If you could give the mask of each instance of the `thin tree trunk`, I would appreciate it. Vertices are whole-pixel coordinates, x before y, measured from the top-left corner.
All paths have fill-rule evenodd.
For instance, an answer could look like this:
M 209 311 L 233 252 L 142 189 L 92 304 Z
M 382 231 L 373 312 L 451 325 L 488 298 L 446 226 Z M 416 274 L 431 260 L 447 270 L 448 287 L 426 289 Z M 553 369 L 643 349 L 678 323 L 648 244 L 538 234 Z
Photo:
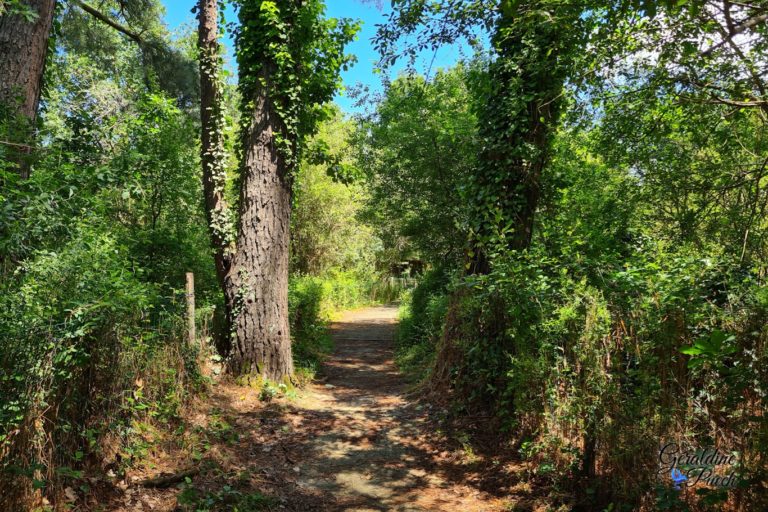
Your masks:
M 205 206 L 218 280 L 225 297 L 225 327 L 223 335 L 217 341 L 218 351 L 225 355 L 229 352 L 230 343 L 232 307 L 234 296 L 227 284 L 234 248 L 233 231 L 230 210 L 225 197 L 226 181 L 222 102 L 222 94 L 219 76 L 220 64 L 220 48 L 218 40 L 218 0 L 200 0 L 198 42 L 200 70 L 201 108 L 201 157 Z
M 286 164 L 275 143 L 275 135 L 282 132 L 282 125 L 264 86 L 256 94 L 248 131 L 245 135 L 240 204 L 240 221 L 236 254 L 228 278 L 229 293 L 235 295 L 232 327 L 234 336 L 229 362 L 230 371 L 236 374 L 258 373 L 273 380 L 281 380 L 293 374 L 293 367 L 288 316 L 288 299 L 289 251 L 291 203 L 291 185 Z M 266 85 L 270 82 L 271 66 L 264 65 L 261 78 Z
M 563 102 L 562 91 L 569 72 L 574 50 L 579 42 L 576 22 L 581 14 L 578 3 L 553 4 L 539 0 L 529 0 L 501 9 L 493 41 L 497 58 L 490 64 L 489 73 L 490 86 L 484 107 L 479 116 L 478 131 L 482 141 L 478 165 L 471 178 L 472 236 L 466 262 L 467 273 L 477 275 L 488 274 L 491 269 L 490 251 L 524 251 L 530 247 L 534 231 L 535 216 L 541 193 L 542 174 L 550 158 L 552 138 Z M 446 318 L 443 336 L 437 350 L 436 371 L 433 375 L 433 389 L 443 393 L 451 385 L 455 370 L 466 364 L 462 350 L 457 344 L 461 339 L 466 317 L 461 314 L 461 291 L 454 294 L 455 305 Z M 507 308 L 501 296 L 493 294 L 483 311 L 473 311 L 476 315 L 491 319 L 491 333 L 472 333 L 495 343 L 507 342 L 509 353 L 527 349 L 518 347 L 519 340 L 507 341 L 502 333 L 506 321 L 501 313 Z M 546 16 L 540 16 L 547 9 L 557 9 Z M 538 47 L 529 41 L 548 42 Z M 527 13 L 528 17 L 524 22 L 519 19 Z
M 558 30 L 550 21 L 533 19 L 530 23 L 522 24 L 516 21 L 515 13 L 502 10 L 494 40 L 498 58 L 490 66 L 491 93 L 480 120 L 479 131 L 485 142 L 479 156 L 481 167 L 474 177 L 476 190 L 484 192 L 476 211 L 480 220 L 475 239 L 471 241 L 472 248 L 468 268 L 471 274 L 484 274 L 491 271 L 487 253 L 486 239 L 504 239 L 507 250 L 518 251 L 526 250 L 531 244 L 534 228 L 535 214 L 540 200 L 542 172 L 550 159 L 552 135 L 555 130 L 564 99 L 562 92 L 572 57 L 570 52 L 579 39 L 564 29 L 568 25 L 564 21 Z M 581 12 L 575 4 L 550 13 L 552 18 L 577 20 Z M 522 11 L 543 10 L 547 4 L 538 0 L 531 0 L 518 8 Z M 530 48 L 526 40 L 550 41 L 550 47 Z M 496 196 L 491 209 L 487 206 L 488 196 Z M 530 98 L 521 110 L 519 98 Z M 501 234 L 508 223 L 513 230 Z
M 0 103 L 5 115 L 13 117 L 20 115 L 29 122 L 19 138 L 21 142 L 26 142 L 31 132 L 31 128 L 35 120 L 40 99 L 42 80 L 55 7 L 55 0 L 27 0 L 26 4 L 36 13 L 36 17 L 30 21 L 18 14 L 0 16 Z M 23 162 L 25 150 L 19 152 L 21 174 L 24 179 L 29 176 L 29 165 Z

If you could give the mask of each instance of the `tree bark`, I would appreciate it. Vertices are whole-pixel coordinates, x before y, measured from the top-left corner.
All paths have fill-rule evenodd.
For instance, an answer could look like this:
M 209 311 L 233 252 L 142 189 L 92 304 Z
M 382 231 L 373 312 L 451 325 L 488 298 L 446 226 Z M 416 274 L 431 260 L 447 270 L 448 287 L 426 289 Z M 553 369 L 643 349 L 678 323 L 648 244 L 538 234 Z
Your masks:
M 5 15 L 0 18 L 0 101 L 7 105 L 14 105 L 18 112 L 30 119 L 35 119 L 40 98 L 41 84 L 54 12 L 55 0 L 28 0 L 28 4 L 37 15 L 34 20 L 28 21 L 20 15 Z
M 35 19 L 28 21 L 22 16 L 17 14 L 0 16 L 0 103 L 5 115 L 13 117 L 20 114 L 27 122 L 27 129 L 23 130 L 19 142 L 26 142 L 31 132 L 32 125 L 35 120 L 40 99 L 42 80 L 55 7 L 55 0 L 27 0 L 27 4 L 37 15 Z M 29 166 L 21 162 L 21 176 L 26 179 L 29 175 Z M 19 155 L 21 161 L 28 150 L 22 150 Z
M 289 232 L 291 209 L 291 185 L 287 165 L 275 143 L 275 136 L 285 132 L 273 103 L 267 92 L 272 68 L 267 63 L 262 67 L 261 76 L 264 85 L 256 91 L 247 131 L 244 135 L 239 207 L 239 221 L 235 238 L 229 208 L 225 196 L 226 175 L 223 164 L 224 147 L 220 84 L 218 78 L 219 60 L 217 0 L 200 0 L 199 47 L 200 51 L 202 144 L 201 153 L 205 202 L 218 275 L 225 299 L 227 323 L 226 342 L 219 347 L 226 352 L 228 370 L 235 375 L 257 374 L 278 381 L 288 378 L 293 372 L 288 310 Z
M 227 285 L 227 276 L 230 270 L 234 249 L 233 231 L 229 206 L 225 198 L 226 181 L 224 139 L 223 131 L 222 92 L 219 78 L 220 62 L 220 47 L 218 39 L 218 0 L 200 0 L 198 40 L 200 75 L 201 109 L 201 156 L 203 185 L 206 214 L 219 284 L 225 296 L 225 326 L 223 335 L 217 341 L 217 349 L 224 355 L 228 354 L 230 347 L 231 316 L 234 297 Z
M 96 9 L 79 0 L 71 0 L 73 4 L 77 6 L 101 22 L 109 26 L 128 37 L 138 44 L 142 49 L 146 44 L 146 43 L 139 34 L 116 22 Z
M 275 136 L 284 131 L 272 101 L 267 93 L 272 67 L 264 64 L 260 78 L 263 84 L 257 91 L 248 129 L 243 141 L 244 154 L 239 214 L 240 220 L 237 239 L 237 251 L 227 279 L 228 294 L 234 295 L 232 323 L 233 345 L 229 360 L 229 370 L 235 374 L 257 373 L 274 380 L 282 380 L 293 374 L 293 367 L 288 316 L 289 232 L 291 209 L 291 185 L 287 166 L 275 143 Z

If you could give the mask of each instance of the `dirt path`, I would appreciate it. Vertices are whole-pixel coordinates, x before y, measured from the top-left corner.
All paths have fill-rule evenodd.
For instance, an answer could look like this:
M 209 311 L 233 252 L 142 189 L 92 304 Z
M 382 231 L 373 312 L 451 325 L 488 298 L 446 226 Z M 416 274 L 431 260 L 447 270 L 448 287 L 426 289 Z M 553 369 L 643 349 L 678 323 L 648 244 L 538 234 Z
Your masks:
M 393 340 L 397 310 L 393 307 L 374 307 L 348 312 L 330 327 L 337 349 L 325 363 L 316 382 L 293 397 L 275 399 L 266 405 L 253 389 L 218 383 L 188 423 L 183 456 L 173 449 L 163 451 L 161 442 L 145 468 L 130 477 L 134 480 L 165 473 L 173 473 L 192 464 L 204 469 L 184 484 L 166 489 L 148 489 L 129 485 L 108 511 L 136 511 L 237 510 L 241 512 L 268 510 L 305 512 L 320 511 L 459 511 L 463 512 L 509 510 L 501 500 L 484 491 L 498 492 L 500 486 L 481 476 L 477 458 L 461 450 L 447 448 L 429 415 L 430 407 L 406 399 L 407 386 L 393 363 Z
M 331 329 L 336 343 L 336 353 L 325 365 L 326 384 L 314 386 L 298 403 L 308 421 L 320 421 L 326 428 L 316 429 L 319 435 L 306 439 L 305 472 L 298 481 L 298 486 L 328 491 L 336 497 L 337 503 L 330 510 L 380 511 L 413 511 L 436 510 L 487 511 L 496 508 L 493 500 L 464 483 L 451 481 L 448 474 L 440 472 L 429 451 L 426 417 L 417 405 L 411 404 L 403 397 L 406 387 L 393 362 L 393 339 L 397 309 L 392 307 L 378 307 L 349 312 Z

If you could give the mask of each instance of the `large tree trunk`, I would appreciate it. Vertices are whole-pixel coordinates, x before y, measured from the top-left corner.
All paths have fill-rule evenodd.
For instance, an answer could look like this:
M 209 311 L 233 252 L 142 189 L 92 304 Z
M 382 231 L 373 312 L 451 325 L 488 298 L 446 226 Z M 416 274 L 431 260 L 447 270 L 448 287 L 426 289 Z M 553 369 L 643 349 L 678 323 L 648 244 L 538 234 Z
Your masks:
M 18 112 L 31 119 L 35 118 L 40 97 L 41 82 L 48 46 L 48 40 L 52 25 L 55 4 L 55 0 L 27 0 L 27 4 L 38 15 L 33 21 L 27 21 L 22 15 L 5 15 L 0 18 L 0 102 L 15 108 Z
M 258 373 L 273 380 L 281 380 L 291 375 L 293 368 L 288 316 L 289 232 L 291 208 L 291 185 L 286 164 L 275 143 L 275 136 L 283 131 L 278 116 L 265 88 L 261 87 L 256 95 L 248 131 L 245 135 L 240 204 L 240 220 L 237 242 L 237 250 L 228 279 L 228 292 L 235 295 L 233 317 L 233 345 L 229 360 L 230 371 L 236 374 Z M 260 78 L 267 84 L 270 80 L 271 68 L 265 64 Z
M 201 151 L 205 200 L 217 271 L 225 298 L 227 323 L 225 349 L 229 371 L 236 375 L 256 374 L 279 381 L 289 377 L 293 372 L 288 310 L 289 233 L 291 206 L 291 186 L 287 166 L 275 143 L 275 135 L 285 132 L 265 87 L 259 88 L 255 94 L 248 129 L 244 136 L 241 174 L 238 228 L 235 239 L 232 229 L 231 214 L 224 195 L 226 181 L 223 160 L 224 152 L 223 145 L 220 84 L 218 80 L 219 58 L 217 0 L 200 0 L 199 47 L 200 51 L 202 144 Z M 270 82 L 271 66 L 264 64 L 260 77 L 265 85 Z
M 0 15 L 0 105 L 5 115 L 12 116 L 20 115 L 27 120 L 30 128 L 35 119 L 40 99 L 42 80 L 55 7 L 55 0 L 27 0 L 26 4 L 38 15 L 31 21 L 20 15 Z M 17 142 L 26 143 L 30 130 L 24 130 Z M 29 166 L 21 164 L 22 177 L 28 177 Z

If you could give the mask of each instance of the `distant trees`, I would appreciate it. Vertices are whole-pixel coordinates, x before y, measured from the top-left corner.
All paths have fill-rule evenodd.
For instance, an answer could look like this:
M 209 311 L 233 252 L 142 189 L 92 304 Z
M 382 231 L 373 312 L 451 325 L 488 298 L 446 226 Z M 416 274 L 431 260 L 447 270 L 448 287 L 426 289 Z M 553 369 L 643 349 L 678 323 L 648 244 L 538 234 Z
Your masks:
M 352 143 L 355 125 L 339 108 L 335 108 L 334 117 L 322 123 L 317 134 L 308 141 L 308 146 L 297 173 L 293 193 L 293 203 L 291 223 L 291 272 L 300 275 L 326 276 L 340 272 L 352 272 L 357 275 L 370 275 L 377 266 L 373 256 L 382 250 L 381 241 L 374 236 L 372 228 L 365 222 L 369 217 L 363 215 L 363 210 L 370 197 L 365 179 L 356 179 L 352 183 L 349 178 L 361 178 Z M 329 157 L 317 161 L 312 156 L 318 149 L 327 150 Z
M 576 52 L 585 36 L 582 14 L 586 6 L 584 1 L 536 0 L 514 2 L 504 1 L 465 0 L 458 2 L 399 2 L 386 25 L 379 28 L 376 43 L 385 65 L 391 64 L 403 54 L 413 57 L 418 51 L 437 48 L 442 44 L 460 39 L 475 40 L 475 32 L 484 30 L 490 33 L 494 56 L 488 62 L 487 79 L 476 91 L 475 111 L 479 138 L 477 162 L 468 173 L 463 189 L 468 209 L 468 270 L 473 273 L 487 273 L 490 269 L 489 252 L 508 249 L 520 250 L 528 247 L 532 238 L 534 218 L 540 195 L 541 174 L 549 156 L 551 139 L 564 100 L 563 87 L 571 72 Z
M 3 134 L 5 150 L 23 178 L 28 178 L 31 163 L 27 155 L 31 153 L 33 125 L 36 119 L 43 85 L 44 70 L 50 47 L 50 37 L 56 10 L 56 0 L 13 0 L 9 2 L 0 2 L 0 129 Z M 154 84 L 184 100 L 189 100 L 188 81 L 189 63 L 176 50 L 172 50 L 159 34 L 161 25 L 155 16 L 158 12 L 158 2 L 151 0 L 122 0 L 111 2 L 123 16 L 141 26 L 142 30 L 138 31 L 129 26 L 122 24 L 84 2 L 75 0 L 68 3 L 69 10 L 80 10 L 93 18 L 128 37 L 141 48 L 145 83 L 148 89 L 155 89 Z M 77 19 L 65 16 L 65 32 L 68 25 Z M 96 45 L 91 41 L 79 41 L 87 45 Z
M 768 211 L 768 198 L 765 194 L 766 168 L 766 135 L 768 131 L 768 83 L 765 72 L 768 62 L 768 5 L 756 2 L 732 2 L 728 0 L 703 0 L 672 6 L 659 1 L 654 12 L 618 11 L 608 13 L 608 23 L 602 24 L 579 65 L 592 71 L 577 81 L 580 96 L 599 106 L 603 114 L 599 136 L 600 150 L 611 166 L 631 166 L 644 183 L 640 204 L 645 206 L 645 223 L 676 243 L 705 247 L 715 234 L 723 251 L 735 250 L 742 264 L 766 260 L 764 217 Z M 649 46 L 658 50 L 654 55 L 641 55 Z
M 472 107 L 475 100 L 468 86 L 472 79 L 480 76 L 484 63 L 478 62 L 470 66 L 466 64 L 450 70 L 442 70 L 428 78 L 415 74 L 398 77 L 387 86 L 384 97 L 377 105 L 375 115 L 360 122 L 357 133 L 358 160 L 365 175 L 370 194 L 366 216 L 377 228 L 387 247 L 398 261 L 411 252 L 435 264 L 457 265 L 462 259 L 468 236 L 468 212 L 461 198 L 462 191 L 476 164 L 478 151 L 477 120 Z

